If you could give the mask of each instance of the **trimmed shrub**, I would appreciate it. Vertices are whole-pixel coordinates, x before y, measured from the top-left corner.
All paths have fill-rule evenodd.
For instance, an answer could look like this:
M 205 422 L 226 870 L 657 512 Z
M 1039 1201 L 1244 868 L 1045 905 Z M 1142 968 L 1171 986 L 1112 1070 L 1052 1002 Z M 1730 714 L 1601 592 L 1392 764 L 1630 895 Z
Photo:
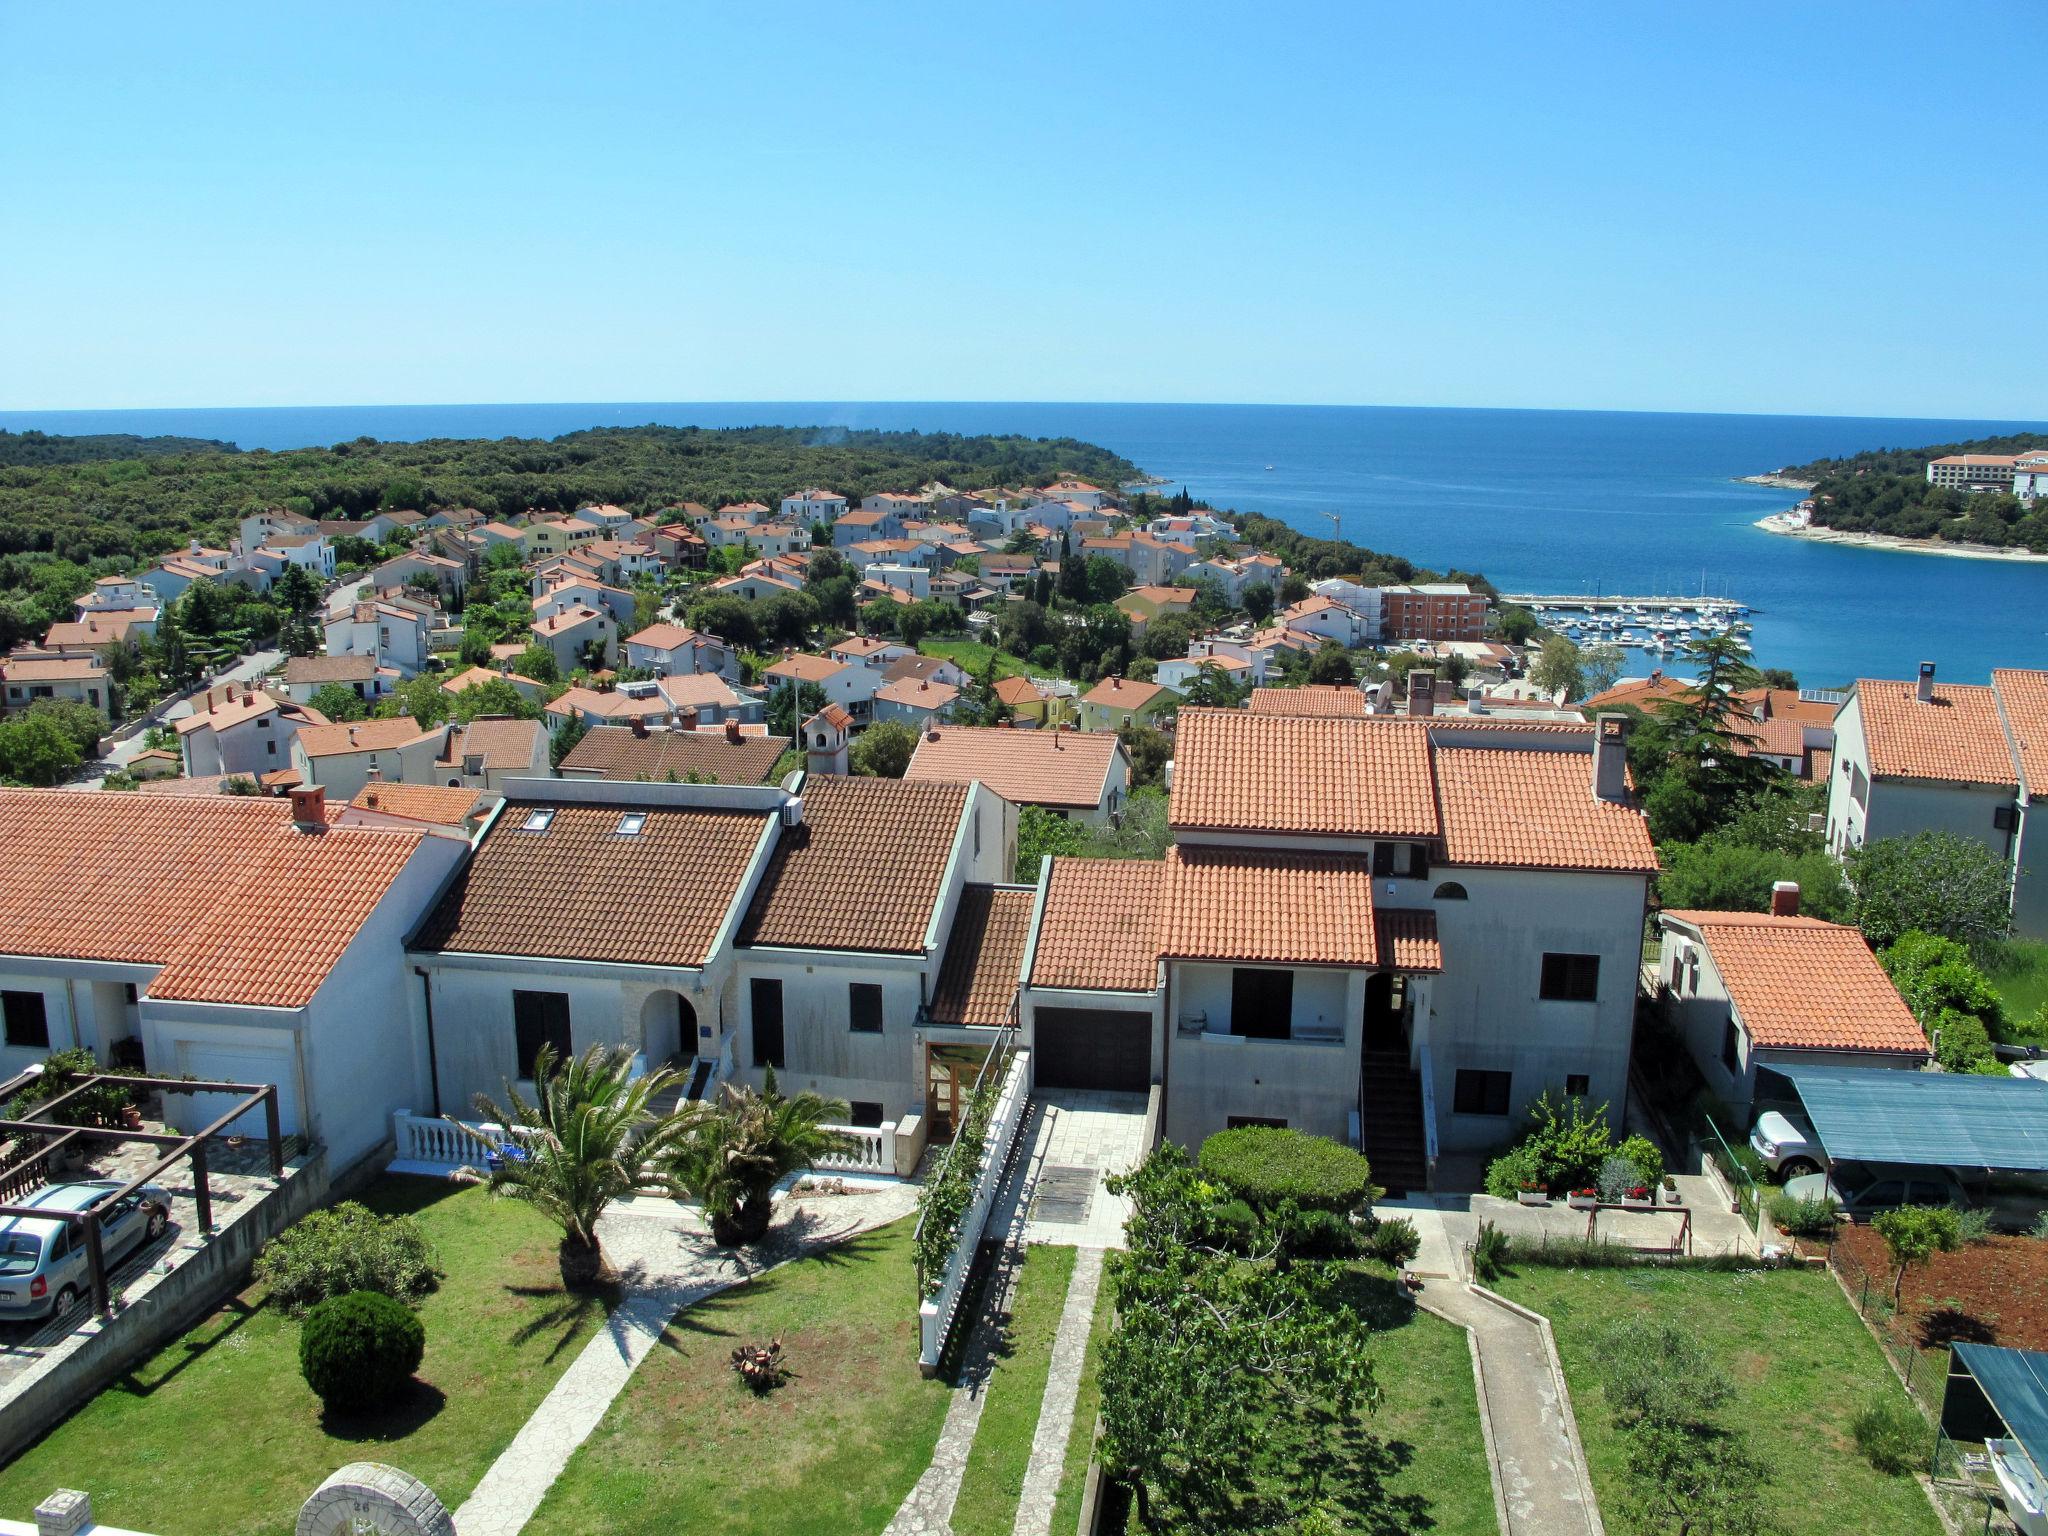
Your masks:
M 1927 1459 L 1931 1438 L 1929 1426 L 1909 1404 L 1887 1398 L 1873 1401 L 1851 1420 L 1851 1431 L 1857 1447 L 1876 1470 L 1887 1475 L 1901 1475 L 1911 1472 Z
M 1372 1192 L 1369 1164 L 1363 1155 L 1332 1140 L 1289 1129 L 1266 1127 L 1242 1127 L 1213 1134 L 1203 1142 L 1198 1162 L 1203 1175 L 1256 1209 L 1271 1210 L 1290 1199 L 1302 1209 L 1347 1213 L 1368 1202 Z
M 1256 1240 L 1258 1224 L 1256 1215 L 1248 1204 L 1241 1200 L 1233 1199 L 1211 1206 L 1208 1215 L 1215 1228 L 1216 1241 L 1222 1246 L 1240 1252 L 1248 1252 Z
M 1366 1250 L 1375 1260 L 1399 1270 L 1412 1262 L 1419 1250 L 1419 1235 L 1413 1223 L 1405 1218 L 1391 1218 L 1380 1221 L 1366 1240 Z
M 1601 1163 L 1596 1186 L 1601 1200 L 1610 1203 L 1618 1203 L 1647 1183 L 1642 1170 L 1632 1159 L 1620 1153 L 1608 1155 Z
M 1767 1208 L 1772 1223 L 1784 1234 L 1795 1237 L 1816 1239 L 1830 1237 L 1834 1233 L 1836 1204 L 1824 1194 L 1805 1198 L 1796 1198 L 1778 1190 L 1769 1196 Z
M 1525 1145 L 1514 1147 L 1488 1164 L 1485 1181 L 1487 1194 L 1497 1199 L 1514 1200 L 1523 1186 L 1540 1182 L 1536 1154 Z
M 1654 1189 L 1663 1183 L 1666 1173 L 1665 1161 L 1661 1149 L 1647 1137 L 1637 1133 L 1625 1139 L 1618 1149 L 1621 1155 L 1634 1164 L 1641 1176 L 1641 1182 Z
M 1290 1257 L 1337 1259 L 1355 1256 L 1361 1248 L 1360 1234 L 1347 1216 L 1332 1211 L 1316 1209 L 1288 1209 L 1284 1205 L 1274 1220 L 1283 1248 Z
M 354 1292 L 373 1292 L 407 1302 L 433 1289 L 437 1278 L 432 1247 L 419 1223 L 407 1216 L 381 1216 L 357 1202 L 344 1202 L 331 1208 L 313 1211 L 268 1243 L 259 1256 L 254 1273 L 269 1286 L 272 1298 L 294 1314 L 317 1303 Z
M 369 1410 L 391 1402 L 407 1387 L 424 1356 L 424 1328 L 417 1316 L 402 1303 L 376 1292 L 353 1292 L 318 1303 L 306 1314 L 300 1337 L 300 1362 L 304 1379 L 328 1409 L 341 1412 Z

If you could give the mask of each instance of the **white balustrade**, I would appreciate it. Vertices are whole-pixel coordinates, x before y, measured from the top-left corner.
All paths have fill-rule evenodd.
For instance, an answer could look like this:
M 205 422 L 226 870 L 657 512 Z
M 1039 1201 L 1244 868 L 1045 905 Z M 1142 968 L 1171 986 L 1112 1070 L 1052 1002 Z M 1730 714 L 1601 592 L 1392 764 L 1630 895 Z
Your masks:
M 468 1167 L 483 1172 L 487 1167 L 492 1145 L 480 1131 L 502 1135 L 501 1128 L 491 1124 L 474 1128 L 444 1119 L 398 1111 L 393 1114 L 395 1162 L 449 1169 Z M 515 1139 L 529 1133 L 517 1128 L 511 1133 Z
M 877 1128 L 827 1124 L 819 1128 L 842 1139 L 842 1149 L 815 1159 L 814 1167 L 821 1171 L 842 1171 L 894 1175 L 894 1123 Z
M 920 1305 L 921 1364 L 928 1373 L 936 1368 L 957 1321 L 962 1292 L 1027 1111 L 1030 1051 L 1015 1050 L 985 1132 L 984 1159 L 975 1184 L 973 1197 L 961 1226 L 938 1291 Z

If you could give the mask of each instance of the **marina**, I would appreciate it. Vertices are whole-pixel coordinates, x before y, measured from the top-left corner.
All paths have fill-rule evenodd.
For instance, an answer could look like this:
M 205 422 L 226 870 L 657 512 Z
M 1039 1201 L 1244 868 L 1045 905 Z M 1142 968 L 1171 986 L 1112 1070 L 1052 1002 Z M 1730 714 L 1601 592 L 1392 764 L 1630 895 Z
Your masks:
M 1526 607 L 1544 628 L 1580 645 L 1609 644 L 1658 656 L 1673 654 L 1691 642 L 1724 635 L 1732 636 L 1745 651 L 1749 646 L 1751 608 L 1732 598 L 1514 593 L 1503 594 L 1502 601 Z

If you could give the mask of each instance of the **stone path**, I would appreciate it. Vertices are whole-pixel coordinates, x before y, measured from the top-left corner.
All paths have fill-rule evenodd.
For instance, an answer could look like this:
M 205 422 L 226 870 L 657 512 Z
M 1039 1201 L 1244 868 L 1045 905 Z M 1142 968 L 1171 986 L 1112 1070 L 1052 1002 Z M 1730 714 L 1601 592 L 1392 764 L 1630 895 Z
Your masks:
M 461 1536 L 516 1536 L 532 1517 L 547 1492 L 679 1310 L 762 1273 L 906 1216 L 915 1207 L 917 1187 L 906 1184 L 861 1189 L 857 1194 L 792 1197 L 778 1204 L 776 1224 L 765 1243 L 740 1254 L 715 1247 L 697 1214 L 672 1202 L 639 1200 L 612 1209 L 599 1225 L 600 1238 L 626 1294 L 603 1328 L 581 1352 L 455 1515 Z
M 1103 1270 L 1103 1250 L 1098 1248 L 1079 1249 L 1053 1345 L 1050 1368 L 1015 1521 L 1014 1536 L 1050 1536 L 1053 1515 L 1074 1422 L 1077 1398 Z
M 1012 1241 L 1104 1248 L 1124 1246 L 1123 1227 L 1129 1215 L 1129 1202 L 1101 1187 L 1104 1175 L 1127 1171 L 1143 1160 L 1146 1100 L 1143 1095 L 1056 1089 L 1034 1093 L 1014 1169 L 992 1208 L 989 1231 Z M 1033 1209 L 1040 1177 L 1050 1170 L 1067 1171 L 1087 1193 L 1077 1220 L 1072 1210 Z

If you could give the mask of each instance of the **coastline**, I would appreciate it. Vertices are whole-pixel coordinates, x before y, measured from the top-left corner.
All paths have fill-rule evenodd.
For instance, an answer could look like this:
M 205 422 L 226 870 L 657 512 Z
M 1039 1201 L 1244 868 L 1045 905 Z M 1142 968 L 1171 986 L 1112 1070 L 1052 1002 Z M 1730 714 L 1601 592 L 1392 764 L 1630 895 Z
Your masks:
M 1815 488 L 1819 482 L 1799 479 L 1777 474 L 1761 474 L 1737 477 L 1737 483 L 1760 485 L 1773 488 L 1802 491 L 1809 491 Z
M 1753 526 L 1775 535 L 1807 539 L 1817 542 L 1929 555 L 2023 563 L 2048 563 L 2048 555 L 2025 550 L 1934 540 L 1920 540 L 1888 535 L 1845 531 L 1800 524 L 1792 512 L 1781 512 L 1756 520 Z

